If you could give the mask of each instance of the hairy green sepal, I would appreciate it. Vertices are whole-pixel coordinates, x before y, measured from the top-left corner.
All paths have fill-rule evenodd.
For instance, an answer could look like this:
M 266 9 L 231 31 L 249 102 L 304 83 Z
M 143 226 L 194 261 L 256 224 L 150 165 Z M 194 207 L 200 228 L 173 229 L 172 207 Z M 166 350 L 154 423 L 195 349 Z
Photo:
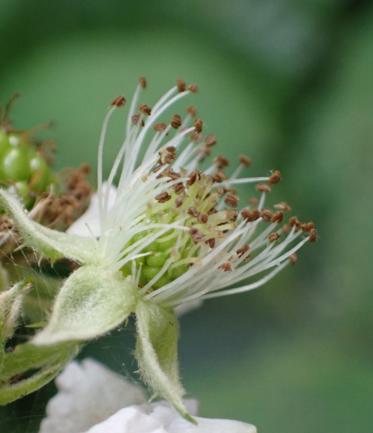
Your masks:
M 50 319 L 47 325 L 40 333 L 36 335 L 32 342 L 37 345 L 49 345 L 69 341 L 85 341 L 101 336 L 121 324 L 134 310 L 135 301 L 134 290 L 130 279 L 124 279 L 120 273 L 115 273 L 102 267 L 86 265 L 75 271 L 65 282 L 56 298 Z
M 174 313 L 170 310 L 148 302 L 140 301 L 136 307 L 137 325 L 137 333 L 136 356 L 139 366 L 141 375 L 144 380 L 156 394 L 168 400 L 179 412 L 183 416 L 190 421 L 194 422 L 194 420 L 187 411 L 182 399 L 184 391 L 179 379 L 178 354 L 177 345 L 179 334 L 178 322 Z

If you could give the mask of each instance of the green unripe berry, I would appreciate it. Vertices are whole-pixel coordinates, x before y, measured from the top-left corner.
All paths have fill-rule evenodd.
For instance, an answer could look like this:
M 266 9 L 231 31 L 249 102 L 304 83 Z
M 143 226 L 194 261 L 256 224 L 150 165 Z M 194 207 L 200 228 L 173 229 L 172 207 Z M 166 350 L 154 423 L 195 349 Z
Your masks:
M 0 167 L 0 172 L 3 178 L 8 181 L 27 181 L 30 176 L 29 158 L 27 146 L 23 145 L 19 147 L 10 148 L 3 156 L 2 161 L 0 161 L 1 169 Z
M 31 157 L 29 164 L 31 175 L 30 185 L 31 189 L 38 192 L 42 192 L 46 190 L 50 182 L 51 178 L 51 171 L 43 157 L 35 152 L 34 156 L 30 155 Z
M 30 194 L 30 190 L 28 185 L 27 182 L 23 181 L 19 181 L 14 184 L 14 186 L 16 191 L 18 195 L 21 199 L 25 207 L 28 208 L 33 205 L 33 199 L 31 195 Z
M 169 256 L 169 254 L 160 252 L 156 252 L 156 253 L 146 257 L 146 264 L 152 267 L 162 267 L 166 261 Z
M 142 270 L 142 275 L 145 281 L 149 281 L 156 276 L 159 272 L 161 268 L 159 267 L 145 266 Z

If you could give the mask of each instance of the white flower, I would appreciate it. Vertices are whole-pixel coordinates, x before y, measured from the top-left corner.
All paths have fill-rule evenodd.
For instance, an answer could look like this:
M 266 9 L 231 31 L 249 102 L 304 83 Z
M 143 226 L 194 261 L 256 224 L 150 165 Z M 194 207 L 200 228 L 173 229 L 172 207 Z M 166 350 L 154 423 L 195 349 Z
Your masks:
M 93 360 L 84 360 L 80 365 L 75 362 L 68 365 L 56 381 L 59 392 L 50 401 L 47 406 L 47 416 L 42 422 L 39 433 L 204 433 L 257 433 L 254 426 L 244 423 L 231 420 L 195 418 L 196 424 L 192 424 L 182 418 L 164 402 L 148 404 L 140 387 L 130 383 Z M 197 409 L 195 401 L 187 401 L 187 405 L 191 414 L 196 415 Z
M 302 224 L 294 217 L 288 225 L 280 226 L 288 206 L 281 202 L 273 211 L 264 207 L 269 187 L 281 179 L 277 170 L 268 176 L 254 178 L 238 176 L 250 161 L 245 157 L 240 157 L 240 163 L 228 179 L 222 171 L 229 161 L 218 156 L 208 168 L 197 170 L 199 164 L 210 152 L 217 139 L 212 135 L 202 136 L 202 122 L 199 118 L 190 126 L 195 110 L 190 108 L 184 120 L 175 114 L 169 124 L 157 123 L 168 108 L 195 90 L 195 86 L 187 86 L 181 80 L 151 108 L 145 104 L 138 105 L 139 96 L 145 86 L 145 80 L 141 79 L 131 102 L 123 140 L 105 183 L 103 172 L 103 156 L 106 133 L 111 115 L 126 102 L 122 96 L 114 100 L 104 120 L 98 150 L 98 200 L 99 226 L 94 216 L 95 200 L 85 236 L 51 230 L 36 223 L 24 212 L 19 201 L 5 190 L 0 189 L 0 203 L 13 218 L 25 244 L 41 255 L 52 260 L 67 258 L 80 265 L 65 282 L 57 295 L 48 325 L 32 340 L 35 345 L 51 345 L 84 341 L 95 338 L 121 325 L 132 312 L 136 315 L 137 337 L 136 356 L 143 378 L 156 393 L 172 403 L 184 416 L 189 417 L 182 400 L 183 390 L 178 376 L 177 355 L 178 325 L 174 312 L 177 307 L 211 298 L 246 292 L 262 286 L 296 258 L 294 254 L 307 242 L 316 238 L 314 223 Z M 231 186 L 256 183 L 260 194 L 258 202 L 250 208 L 238 209 L 238 199 Z M 115 179 L 118 186 L 115 194 L 111 193 Z

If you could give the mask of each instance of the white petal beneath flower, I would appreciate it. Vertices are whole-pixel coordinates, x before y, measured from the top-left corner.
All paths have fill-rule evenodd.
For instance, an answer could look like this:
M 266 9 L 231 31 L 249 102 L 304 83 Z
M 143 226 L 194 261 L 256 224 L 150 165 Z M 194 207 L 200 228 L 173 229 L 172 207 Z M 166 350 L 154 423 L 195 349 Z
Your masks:
M 99 201 L 98 194 L 96 193 L 92 195 L 90 204 L 88 208 L 85 213 L 70 226 L 67 230 L 68 233 L 87 237 L 91 237 L 93 236 L 97 238 L 101 235 L 100 221 L 99 216 Z M 112 207 L 115 201 L 117 194 L 117 190 L 112 184 L 109 188 L 108 201 L 108 210 Z M 103 192 L 108 188 L 106 182 L 103 186 Z
M 146 401 L 142 388 L 130 383 L 121 376 L 109 370 L 93 360 L 87 359 L 80 364 L 73 362 L 68 365 L 56 381 L 57 387 L 59 391 L 57 395 L 50 400 L 47 406 L 47 416 L 42 422 L 39 433 L 81 433 L 98 423 L 105 420 L 123 407 L 136 404 L 140 404 Z
M 256 433 L 256 428 L 251 425 L 237 421 L 216 419 L 195 418 L 197 422 L 197 426 L 181 418 L 174 410 L 162 403 L 158 403 L 150 405 L 133 406 L 122 409 L 105 421 L 89 429 L 86 433 L 187 433 Z
M 147 404 L 142 389 L 138 386 L 130 383 L 121 376 L 115 373 L 93 360 L 87 359 L 80 364 L 76 362 L 70 363 L 56 381 L 59 393 L 50 400 L 47 406 L 47 416 L 42 422 L 39 433 L 256 433 L 255 426 L 236 421 L 216 419 L 195 418 L 198 424 L 194 425 L 184 419 L 172 408 L 166 402 L 158 402 L 151 404 Z M 197 415 L 197 402 L 193 400 L 185 400 L 185 404 L 190 414 Z

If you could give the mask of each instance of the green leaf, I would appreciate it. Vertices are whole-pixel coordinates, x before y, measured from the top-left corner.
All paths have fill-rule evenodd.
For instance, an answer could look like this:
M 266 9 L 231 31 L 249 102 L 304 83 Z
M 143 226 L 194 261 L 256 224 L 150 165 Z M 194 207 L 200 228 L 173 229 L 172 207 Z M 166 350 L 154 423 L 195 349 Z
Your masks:
M 42 369 L 30 377 L 29 377 L 14 384 L 5 384 L 0 386 L 0 405 L 5 405 L 17 400 L 25 396 L 30 393 L 35 391 L 39 389 L 54 379 L 61 370 L 65 363 L 57 363 L 59 364 L 52 365 Z
M 115 273 L 103 267 L 85 265 L 74 272 L 65 282 L 57 296 L 48 325 L 31 341 L 37 345 L 44 345 L 53 344 L 65 341 L 80 341 L 89 340 L 106 333 L 119 325 L 134 311 L 135 301 L 134 289 L 130 279 L 124 279 L 120 272 Z
M 156 394 L 170 402 L 179 412 L 183 416 L 190 421 L 194 422 L 194 420 L 187 411 L 182 399 L 184 391 L 179 379 L 179 375 L 177 345 L 179 333 L 178 323 L 175 314 L 170 310 L 164 308 L 152 303 L 140 301 L 136 307 L 137 325 L 137 333 L 136 356 L 143 380 L 151 387 Z
M 0 293 L 0 338 L 5 342 L 8 338 L 12 337 L 15 326 L 16 327 L 19 316 L 20 315 L 23 298 L 27 291 L 31 287 L 23 282 L 19 282 L 10 289 Z
M 40 388 L 53 379 L 70 359 L 77 355 L 80 346 L 74 344 L 62 344 L 46 347 L 37 347 L 27 343 L 16 346 L 14 351 L 4 354 L 2 367 L 0 371 L 0 405 L 4 405 L 16 400 Z
M 30 370 L 34 370 L 39 369 L 48 365 L 53 365 L 59 363 L 63 363 L 67 360 L 77 355 L 79 348 L 77 344 L 62 344 L 44 347 L 35 346 L 29 343 L 25 343 L 17 346 L 14 351 L 5 354 L 4 359 L 3 366 L 0 372 L 0 383 L 8 381 L 15 376 L 24 374 Z
M 10 214 L 22 236 L 24 244 L 32 248 L 40 254 L 54 261 L 63 257 L 82 263 L 90 263 L 95 262 L 97 242 L 92 238 L 86 238 L 49 229 L 34 221 L 26 214 L 21 204 L 17 198 L 0 187 L 0 205 Z

